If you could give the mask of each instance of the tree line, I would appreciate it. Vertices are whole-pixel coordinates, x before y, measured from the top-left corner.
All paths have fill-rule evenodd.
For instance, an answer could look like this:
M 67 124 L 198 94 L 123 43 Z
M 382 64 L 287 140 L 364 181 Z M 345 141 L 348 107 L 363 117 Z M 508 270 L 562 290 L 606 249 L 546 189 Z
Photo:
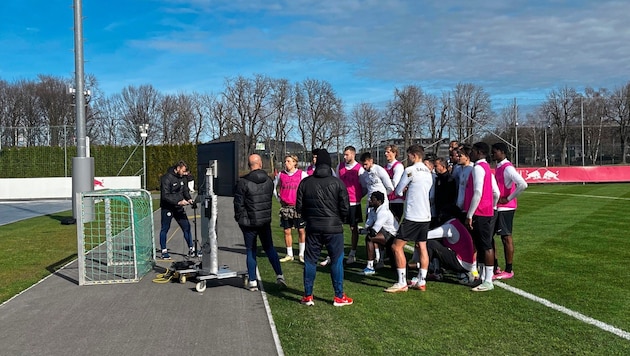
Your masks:
M 568 146 L 575 140 L 576 126 L 583 127 L 585 146 L 583 155 L 592 159 L 600 154 L 602 140 L 615 135 L 625 163 L 630 132 L 630 83 L 612 90 L 586 88 L 583 92 L 567 87 L 550 91 L 542 103 L 525 114 L 519 113 L 519 105 L 515 103 L 497 113 L 493 111 L 490 95 L 481 86 L 471 83 L 459 83 L 453 88 L 436 94 L 427 92 L 419 85 L 412 84 L 393 89 L 391 98 L 385 103 L 360 102 L 348 108 L 329 82 L 317 79 L 307 79 L 294 83 L 285 79 L 256 74 L 250 77 L 240 76 L 225 78 L 222 92 L 162 93 L 149 84 L 125 87 L 119 93 L 105 94 L 100 90 L 97 78 L 91 75 L 86 76 L 86 88 L 90 90 L 86 102 L 87 133 L 93 145 L 127 146 L 139 144 L 141 126 L 148 124 L 147 145 L 195 144 L 217 140 L 231 140 L 239 136 L 240 154 L 244 156 L 256 151 L 257 143 L 265 143 L 272 165 L 282 161 L 286 150 L 286 141 L 298 140 L 304 148 L 303 157 L 315 147 L 324 147 L 338 152 L 351 143 L 364 150 L 378 146 L 382 140 L 400 138 L 406 147 L 416 138 L 431 138 L 436 142 L 445 137 L 460 141 L 503 140 L 515 146 L 516 130 L 520 130 L 520 145 L 527 145 L 535 159 L 540 158 L 542 147 L 542 132 L 549 129 L 560 148 L 561 164 L 566 164 Z M 36 79 L 10 82 L 0 79 L 0 147 L 45 146 L 59 146 L 66 143 L 68 130 L 74 130 L 75 122 L 74 98 L 68 91 L 73 79 L 40 74 Z

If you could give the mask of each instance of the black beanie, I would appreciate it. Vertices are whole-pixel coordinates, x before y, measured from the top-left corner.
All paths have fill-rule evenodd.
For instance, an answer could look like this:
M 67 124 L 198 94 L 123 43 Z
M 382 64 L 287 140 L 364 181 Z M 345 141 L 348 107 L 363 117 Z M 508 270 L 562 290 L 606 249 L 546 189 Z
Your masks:
M 323 165 L 328 165 L 330 168 L 332 165 L 330 155 L 326 149 L 319 149 L 317 155 L 317 157 L 316 166 Z

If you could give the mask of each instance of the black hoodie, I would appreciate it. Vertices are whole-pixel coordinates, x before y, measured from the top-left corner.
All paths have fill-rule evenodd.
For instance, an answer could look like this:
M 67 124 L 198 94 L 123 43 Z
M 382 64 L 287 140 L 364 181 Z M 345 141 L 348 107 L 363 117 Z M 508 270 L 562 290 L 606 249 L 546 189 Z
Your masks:
M 272 205 L 273 187 L 273 183 L 265 171 L 261 169 L 257 169 L 240 178 L 237 184 L 233 202 L 234 202 L 234 217 L 238 224 L 242 226 L 253 227 L 259 227 L 271 222 Z
M 332 234 L 343 233 L 343 223 L 347 220 L 350 208 L 348 194 L 345 184 L 338 178 L 333 176 L 329 165 L 320 163 L 318 156 L 318 160 L 314 174 L 302 180 L 298 188 L 296 203 L 296 209 L 305 221 L 307 233 L 315 233 Z

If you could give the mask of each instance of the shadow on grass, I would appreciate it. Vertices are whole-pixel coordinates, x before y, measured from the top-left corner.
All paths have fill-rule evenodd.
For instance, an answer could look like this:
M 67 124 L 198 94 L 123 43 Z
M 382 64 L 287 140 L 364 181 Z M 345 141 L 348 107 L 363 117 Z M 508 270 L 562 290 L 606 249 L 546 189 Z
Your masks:
M 73 266 L 65 266 L 74 260 L 76 260 L 77 256 L 78 255 L 74 254 L 69 256 L 46 267 L 46 270 L 52 274 L 60 277 L 68 281 L 78 285 L 78 267 L 76 264 Z
M 52 219 L 60 222 L 70 217 L 72 217 L 72 214 L 69 212 L 64 212 L 66 213 L 52 214 L 48 214 L 44 215 Z

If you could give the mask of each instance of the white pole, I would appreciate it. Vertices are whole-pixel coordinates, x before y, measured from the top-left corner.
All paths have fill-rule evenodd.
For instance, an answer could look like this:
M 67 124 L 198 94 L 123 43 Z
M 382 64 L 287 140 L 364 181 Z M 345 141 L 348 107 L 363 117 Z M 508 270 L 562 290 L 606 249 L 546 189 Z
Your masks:
M 147 177 L 146 164 L 146 142 L 148 134 L 148 124 L 144 124 L 139 126 L 140 130 L 140 135 L 142 139 L 143 143 L 143 189 L 147 190 L 146 189 L 146 181 Z

